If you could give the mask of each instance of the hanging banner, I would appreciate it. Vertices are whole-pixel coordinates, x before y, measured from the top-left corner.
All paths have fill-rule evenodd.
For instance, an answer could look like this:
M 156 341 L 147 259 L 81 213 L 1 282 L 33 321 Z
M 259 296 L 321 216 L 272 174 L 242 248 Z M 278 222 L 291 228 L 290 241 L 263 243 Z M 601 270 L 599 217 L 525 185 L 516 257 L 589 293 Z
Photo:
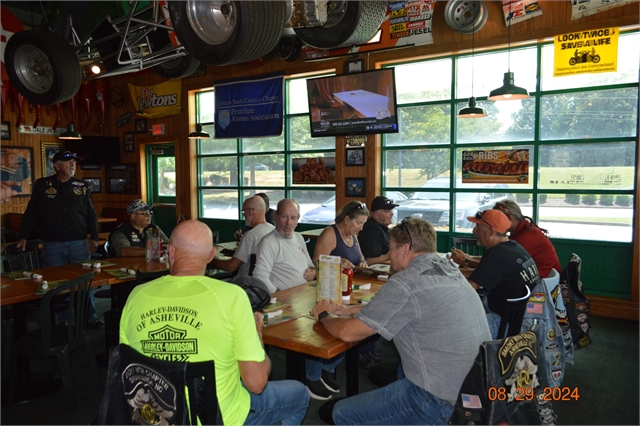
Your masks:
M 530 148 L 520 148 L 513 150 L 484 150 L 462 151 L 462 183 L 505 183 L 524 184 L 528 183 L 529 168 L 530 160 Z
M 432 19 L 435 0 L 423 0 L 419 1 L 390 1 L 385 19 L 381 25 L 380 30 L 375 38 L 379 37 L 379 41 L 371 41 L 365 44 L 329 49 L 320 49 L 307 46 L 302 49 L 305 60 L 311 60 L 342 56 L 350 54 L 375 51 L 399 47 L 424 45 L 433 43 L 432 28 Z
M 619 7 L 639 1 L 637 0 L 571 0 L 572 8 L 572 20 L 576 20 L 586 16 L 588 16 L 613 8 Z
M 542 15 L 542 10 L 537 0 L 502 0 L 502 4 L 506 27 L 529 19 L 538 16 Z
M 618 40 L 619 28 L 610 28 L 582 31 L 554 36 L 554 77 L 587 73 L 615 72 L 617 68 Z
M 172 79 L 167 82 L 151 86 L 136 86 L 129 83 L 129 90 L 135 106 L 137 115 L 147 118 L 160 118 L 173 115 L 178 115 L 181 111 L 181 79 Z
M 282 134 L 283 126 L 283 95 L 284 75 L 258 79 L 238 80 L 214 85 L 215 101 L 215 112 L 214 119 L 216 139 L 244 137 L 255 137 L 278 136 Z

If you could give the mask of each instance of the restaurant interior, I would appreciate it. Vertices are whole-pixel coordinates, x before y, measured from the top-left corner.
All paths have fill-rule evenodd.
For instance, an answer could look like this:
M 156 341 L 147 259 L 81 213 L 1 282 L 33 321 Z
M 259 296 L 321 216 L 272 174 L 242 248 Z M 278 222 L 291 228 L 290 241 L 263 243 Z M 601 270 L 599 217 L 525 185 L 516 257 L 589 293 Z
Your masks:
M 302 208 L 297 231 L 313 234 L 330 224 L 339 208 L 354 200 L 368 203 L 381 193 L 397 201 L 397 220 L 412 215 L 429 216 L 421 205 L 431 193 L 447 196 L 443 215 L 436 224 L 438 252 L 450 252 L 453 238 L 471 237 L 471 225 L 458 220 L 505 196 L 518 201 L 524 212 L 552 230 L 550 238 L 564 267 L 575 252 L 582 259 L 581 280 L 591 308 L 591 346 L 575 352 L 575 364 L 567 367 L 564 384 L 581 389 L 581 400 L 555 404 L 558 424 L 638 424 L 638 313 L 640 273 L 640 185 L 638 141 L 640 10 L 639 1 L 600 2 L 603 8 L 589 15 L 576 13 L 583 1 L 527 1 L 533 16 L 520 20 L 510 13 L 511 1 L 461 2 L 390 2 L 388 15 L 398 3 L 428 8 L 428 38 L 419 45 L 325 49 L 308 47 L 295 35 L 284 35 L 275 48 L 260 57 L 228 65 L 208 65 L 203 61 L 186 76 L 170 79 L 171 71 L 130 70 L 105 77 L 91 73 L 85 59 L 81 88 L 72 101 L 36 105 L 9 87 L 3 63 L 2 129 L 3 177 L 5 148 L 29 154 L 29 170 L 20 193 L 1 205 L 2 229 L 18 230 L 36 179 L 50 175 L 52 154 L 63 148 L 85 153 L 75 175 L 93 186 L 91 197 L 100 222 L 101 245 L 115 225 L 125 220 L 127 204 L 140 197 L 156 207 L 153 220 L 167 235 L 183 219 L 197 219 L 209 225 L 219 246 L 234 242 L 234 232 L 243 227 L 242 202 L 260 191 L 268 194 L 273 208 L 281 198 L 297 199 Z M 394 96 L 384 92 L 396 126 L 313 136 L 321 94 L 310 81 L 327 77 L 369 75 L 376 70 L 392 70 Z M 215 92 L 229 82 L 258 80 L 283 75 L 282 131 L 277 135 L 214 136 L 225 131 L 217 122 Z M 78 409 L 68 412 L 62 391 L 2 408 L 3 424 L 87 424 L 103 395 L 84 379 L 89 372 L 81 351 L 73 357 Z M 617 34 L 617 70 L 572 76 L 554 75 L 553 57 L 562 35 L 580 34 L 603 29 Z M 463 170 L 463 149 L 527 150 L 526 180 L 474 181 Z M 3 31 L 7 31 L 5 10 L 12 12 L 25 30 L 48 27 L 59 33 L 65 24 L 46 21 L 49 2 L 22 2 L 2 1 Z M 59 12 L 72 15 L 79 32 L 86 30 L 85 16 L 113 14 L 116 2 L 62 2 Z M 151 94 L 169 81 L 178 101 L 173 111 L 144 112 L 139 93 Z M 105 329 L 90 330 L 103 383 L 107 372 Z M 2 324 L 2 366 L 3 394 L 8 376 L 11 327 Z M 287 350 L 274 346 L 268 352 L 274 361 L 273 378 L 285 378 Z M 325 166 L 330 177 L 307 182 L 299 170 L 309 163 Z M 526 96 L 508 101 L 492 100 L 503 89 L 526 85 Z M 461 28 L 455 6 L 473 5 L 472 28 Z M 397 361 L 397 354 L 384 338 L 376 344 L 385 361 Z M 304 424 L 322 424 L 319 401 L 313 401 Z M 365 370 L 359 370 L 360 392 L 376 388 Z M 109 299 L 96 299 L 99 316 L 109 310 Z M 467 211 L 462 200 L 480 195 L 481 201 L 472 201 Z M 81 140 L 64 140 L 71 131 L 81 133 Z M 345 366 L 339 367 L 338 378 L 346 381 Z M 488 113 L 489 117 L 468 118 L 463 115 Z M 394 32 L 394 25 L 387 17 L 385 28 Z M 352 115 L 361 107 L 346 103 Z M 310 237 L 307 246 L 312 254 L 315 238 Z M 330 107 L 327 113 L 336 113 L 340 107 Z M 362 109 L 376 100 L 366 99 Z

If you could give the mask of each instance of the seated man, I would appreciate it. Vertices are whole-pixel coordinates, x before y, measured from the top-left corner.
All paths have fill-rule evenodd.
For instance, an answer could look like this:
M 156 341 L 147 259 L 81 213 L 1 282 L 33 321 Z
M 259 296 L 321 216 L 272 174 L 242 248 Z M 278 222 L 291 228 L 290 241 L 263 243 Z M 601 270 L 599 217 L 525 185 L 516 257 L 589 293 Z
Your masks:
M 390 231 L 390 261 L 395 273 L 365 306 L 342 306 L 323 300 L 313 308 L 312 314 L 333 336 L 348 342 L 356 342 L 377 333 L 394 342 L 401 358 L 397 381 L 379 389 L 344 399 L 335 404 L 333 411 L 334 424 L 447 424 L 462 383 L 472 365 L 482 342 L 490 339 L 489 330 L 480 300 L 458 269 L 436 254 L 436 232 L 429 223 L 421 219 L 410 217 Z
M 399 205 L 394 204 L 392 200 L 382 196 L 376 196 L 371 203 L 371 211 L 370 215 L 358 237 L 362 252 L 368 264 L 370 265 L 378 263 L 389 263 L 389 258 L 388 254 L 389 248 L 389 226 L 392 222 L 393 216 L 393 209 Z
M 507 299 L 516 299 L 525 296 L 527 292 L 525 286 L 532 290 L 540 279 L 539 272 L 533 259 L 521 245 L 514 241 L 510 241 L 506 233 L 510 226 L 509 220 L 500 210 L 488 210 L 466 218 L 476 224 L 472 232 L 477 236 L 478 244 L 485 248 L 485 252 L 475 269 L 467 279 L 474 289 L 482 287 L 485 293 L 484 305 L 492 338 L 496 338 L 500 325 L 501 317 L 507 305 Z
M 151 216 L 156 207 L 150 206 L 140 199 L 136 199 L 128 204 L 127 211 L 130 220 L 119 225 L 109 236 L 108 240 L 111 253 L 115 253 L 115 257 L 133 257 L 146 255 L 146 231 L 149 229 L 158 229 L 160 237 L 164 243 L 168 243 L 169 239 L 159 227 L 151 223 Z
M 256 255 L 256 264 L 253 275 L 263 281 L 268 287 L 271 293 L 304 284 L 315 278 L 315 269 L 302 236 L 295 231 L 300 216 L 298 203 L 291 199 L 283 199 L 277 204 L 275 230 L 264 236 L 258 247 Z
M 203 276 L 207 265 L 215 253 L 212 243 L 212 233 L 208 226 L 199 221 L 189 220 L 177 225 L 171 235 L 170 256 L 170 274 L 135 288 L 127 300 L 120 323 L 120 341 L 147 356 L 158 359 L 193 362 L 214 360 L 215 366 L 217 397 L 224 424 L 302 424 L 310 401 L 301 382 L 291 380 L 268 382 L 271 363 L 264 350 L 262 341 L 263 319 L 261 313 L 252 314 L 249 299 L 241 287 Z M 173 337 L 169 338 L 166 330 L 170 330 Z M 172 346 L 170 351 L 165 352 L 167 345 Z
M 249 231 L 245 233 L 232 258 L 227 260 L 214 258 L 211 263 L 213 267 L 230 272 L 238 271 L 237 276 L 247 276 L 252 275 L 255 264 L 252 264 L 251 258 L 256 256 L 257 249 L 260 242 L 264 236 L 274 230 L 274 226 L 266 222 L 265 217 L 265 204 L 262 198 L 258 196 L 248 198 L 244 201 L 242 212 L 245 218 L 245 224 L 249 227 Z

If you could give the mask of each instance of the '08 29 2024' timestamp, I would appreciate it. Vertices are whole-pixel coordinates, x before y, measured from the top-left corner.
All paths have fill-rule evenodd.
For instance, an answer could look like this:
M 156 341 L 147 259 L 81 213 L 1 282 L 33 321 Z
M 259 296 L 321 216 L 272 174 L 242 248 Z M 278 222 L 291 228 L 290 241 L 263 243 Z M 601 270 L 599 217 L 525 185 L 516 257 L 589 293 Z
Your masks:
M 545 387 L 538 395 L 539 400 L 546 401 L 562 401 L 579 400 L 579 392 L 578 387 L 573 388 L 565 387 Z M 490 401 L 500 401 L 507 400 L 510 391 L 505 387 L 490 387 L 487 391 L 487 396 Z M 536 393 L 533 387 L 516 387 L 513 399 L 516 401 L 529 401 L 536 397 Z

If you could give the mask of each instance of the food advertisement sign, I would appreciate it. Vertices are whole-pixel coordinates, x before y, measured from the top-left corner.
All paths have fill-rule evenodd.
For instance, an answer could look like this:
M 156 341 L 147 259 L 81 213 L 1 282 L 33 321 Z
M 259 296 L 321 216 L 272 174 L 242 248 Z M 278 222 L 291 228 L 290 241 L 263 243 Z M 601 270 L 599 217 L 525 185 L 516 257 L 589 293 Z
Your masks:
M 530 150 L 529 147 L 511 150 L 484 150 L 462 151 L 462 183 L 504 183 L 527 184 L 529 180 Z
M 335 161 L 335 157 L 314 157 L 310 158 L 296 158 L 292 159 L 293 177 L 293 184 L 335 184 L 335 176 L 336 172 Z

